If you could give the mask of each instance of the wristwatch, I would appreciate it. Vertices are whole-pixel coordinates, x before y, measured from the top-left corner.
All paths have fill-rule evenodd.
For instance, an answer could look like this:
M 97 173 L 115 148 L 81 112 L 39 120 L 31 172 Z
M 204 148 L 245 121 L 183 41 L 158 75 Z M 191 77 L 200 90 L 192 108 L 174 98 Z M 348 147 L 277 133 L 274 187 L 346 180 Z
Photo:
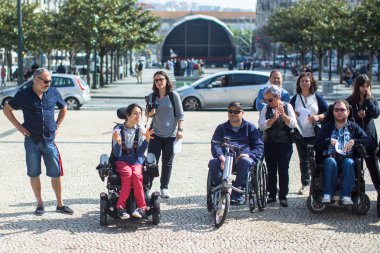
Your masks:
M 182 132 L 183 130 L 183 128 L 177 128 L 177 130 Z

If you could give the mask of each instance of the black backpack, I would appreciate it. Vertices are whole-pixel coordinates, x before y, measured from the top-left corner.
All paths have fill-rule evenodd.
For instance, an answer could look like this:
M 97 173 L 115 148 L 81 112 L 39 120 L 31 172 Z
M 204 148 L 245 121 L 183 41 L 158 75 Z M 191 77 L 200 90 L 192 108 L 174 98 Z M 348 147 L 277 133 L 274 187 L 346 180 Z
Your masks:
M 141 62 L 138 66 L 138 71 L 142 71 L 143 69 L 143 64 Z
M 124 130 L 124 125 L 122 124 L 118 124 L 114 127 L 114 131 L 116 129 L 120 129 L 120 133 L 122 141 L 121 147 L 123 155 L 124 154 L 128 153 L 127 152 L 124 133 L 123 128 Z M 140 127 L 139 127 L 135 130 L 135 134 L 133 143 L 133 147 L 135 154 L 137 151 L 139 139 Z M 111 152 L 109 160 L 110 165 L 111 163 L 112 168 L 114 168 L 114 163 L 116 160 L 115 155 L 114 157 L 113 146 L 111 142 Z

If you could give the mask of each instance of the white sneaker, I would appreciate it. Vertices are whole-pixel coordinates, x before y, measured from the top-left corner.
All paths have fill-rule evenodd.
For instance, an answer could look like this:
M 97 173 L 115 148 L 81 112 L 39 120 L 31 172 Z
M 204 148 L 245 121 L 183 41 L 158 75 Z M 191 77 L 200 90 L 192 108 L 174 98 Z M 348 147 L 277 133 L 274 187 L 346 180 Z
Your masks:
M 168 189 L 164 189 L 166 188 L 162 189 L 161 190 L 161 198 L 170 198 L 170 195 Z
M 331 196 L 328 194 L 324 194 L 324 196 L 322 200 L 322 203 L 331 203 Z
M 145 215 L 145 211 L 143 209 L 137 208 L 132 214 L 133 217 L 136 218 L 143 218 Z
M 347 196 L 343 196 L 342 199 L 342 204 L 345 205 L 353 205 L 353 201 L 352 201 L 351 197 Z

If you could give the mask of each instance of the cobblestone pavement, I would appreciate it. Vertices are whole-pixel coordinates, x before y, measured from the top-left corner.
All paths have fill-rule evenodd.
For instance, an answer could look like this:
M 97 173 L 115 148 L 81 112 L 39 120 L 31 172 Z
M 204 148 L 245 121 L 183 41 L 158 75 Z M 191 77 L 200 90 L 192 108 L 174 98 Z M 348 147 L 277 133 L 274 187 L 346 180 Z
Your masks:
M 161 201 L 161 223 L 157 226 L 152 225 L 149 221 L 123 222 L 110 219 L 110 225 L 106 227 L 99 226 L 99 193 L 105 190 L 105 186 L 99 178 L 95 168 L 98 163 L 100 154 L 110 152 L 110 140 L 113 123 L 116 119 L 115 113 L 110 111 L 70 111 L 56 140 L 63 157 L 65 172 L 63 187 L 64 202 L 76 211 L 73 216 L 66 216 L 55 212 L 55 198 L 47 176 L 42 176 L 42 186 L 46 209 L 45 215 L 38 217 L 34 216 L 35 202 L 25 171 L 25 163 L 22 137 L 7 121 L 0 112 L 0 177 L 3 181 L 0 185 L 0 252 L 177 252 L 375 252 L 379 252 L 380 240 L 380 223 L 376 215 L 376 196 L 368 174 L 366 174 L 366 186 L 371 202 L 371 207 L 367 215 L 359 216 L 341 207 L 331 207 L 325 213 L 318 215 L 310 213 L 306 206 L 306 197 L 295 195 L 300 185 L 300 176 L 295 146 L 290 168 L 290 183 L 289 208 L 281 208 L 278 203 L 271 204 L 262 212 L 250 213 L 247 206 L 232 207 L 228 215 L 226 223 L 219 229 L 214 228 L 211 215 L 207 212 L 205 204 L 207 165 L 210 155 L 209 141 L 217 124 L 225 121 L 227 116 L 225 112 L 186 112 L 185 139 L 182 152 L 175 158 L 173 173 L 170 185 L 172 198 Z M 258 118 L 257 112 L 248 112 L 245 118 L 256 123 Z M 153 187 L 157 190 L 159 186 L 156 179 Z

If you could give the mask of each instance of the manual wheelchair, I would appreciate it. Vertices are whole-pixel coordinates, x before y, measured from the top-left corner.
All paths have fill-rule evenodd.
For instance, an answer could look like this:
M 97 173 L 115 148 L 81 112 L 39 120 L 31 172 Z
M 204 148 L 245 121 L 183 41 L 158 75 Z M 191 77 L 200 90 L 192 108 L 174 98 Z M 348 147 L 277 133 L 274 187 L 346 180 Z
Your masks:
M 250 212 L 253 213 L 257 205 L 259 211 L 262 211 L 266 207 L 267 195 L 267 170 L 265 165 L 262 161 L 258 161 L 256 165 L 252 166 L 247 175 L 246 185 L 244 189 L 237 188 L 232 185 L 232 180 L 231 176 L 234 174 L 234 170 L 236 158 L 236 153 L 240 150 L 237 146 L 230 144 L 231 139 L 225 138 L 223 142 L 213 141 L 213 142 L 226 148 L 225 157 L 225 162 L 222 179 L 222 183 L 219 185 L 215 185 L 212 183 L 211 170 L 209 170 L 207 180 L 207 210 L 213 213 L 214 223 L 217 228 L 221 227 L 225 221 L 229 210 L 231 193 L 234 191 L 245 194 L 245 204 L 248 204 Z
M 327 203 L 322 203 L 323 193 L 323 160 L 324 156 L 321 154 L 315 154 L 313 145 L 308 145 L 307 150 L 309 158 L 309 163 L 311 175 L 311 179 L 309 195 L 307 199 L 307 206 L 310 211 L 314 213 L 321 213 L 325 212 L 329 204 Z M 364 170 L 363 166 L 366 155 L 366 151 L 363 145 L 359 144 L 354 145 L 355 171 L 355 185 L 351 193 L 351 197 L 353 202 L 352 209 L 355 212 L 360 215 L 365 215 L 368 211 L 370 207 L 370 200 L 368 196 L 365 192 Z M 341 204 L 340 200 L 336 200 L 335 201 L 333 197 L 331 204 L 336 203 Z
M 107 177 L 107 186 L 108 192 L 100 192 L 100 225 L 105 226 L 108 224 L 107 220 L 109 215 L 110 216 L 115 219 L 119 219 L 119 218 L 116 206 L 118 200 L 121 187 L 121 182 L 119 174 L 114 169 L 108 155 L 102 154 L 100 158 L 100 164 L 96 168 L 102 181 L 104 181 Z M 153 177 L 158 173 L 158 165 L 156 164 L 156 160 L 153 154 L 148 154 L 143 167 L 143 186 L 145 194 L 146 203 L 149 208 L 146 212 L 146 217 L 152 216 L 152 223 L 157 226 L 160 222 L 160 202 L 159 198 L 160 194 L 158 191 L 152 193 L 151 196 L 147 196 L 147 192 L 149 192 L 150 180 Z M 128 213 L 132 213 L 136 208 L 136 204 L 132 188 L 129 197 L 126 202 L 126 209 Z

